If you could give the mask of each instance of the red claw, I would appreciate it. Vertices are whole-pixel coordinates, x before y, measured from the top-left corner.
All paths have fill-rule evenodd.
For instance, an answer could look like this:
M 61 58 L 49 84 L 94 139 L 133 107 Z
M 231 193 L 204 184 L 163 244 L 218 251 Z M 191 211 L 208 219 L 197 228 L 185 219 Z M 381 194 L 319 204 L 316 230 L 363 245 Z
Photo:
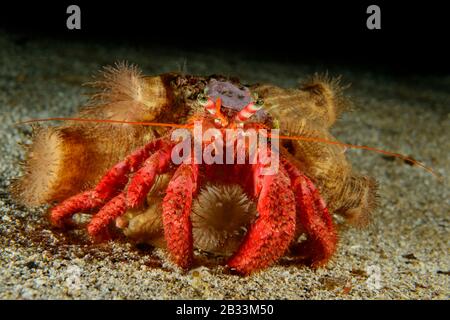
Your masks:
M 248 274 L 266 267 L 280 258 L 285 252 L 292 241 L 295 230 L 295 204 L 293 192 L 289 188 L 289 181 L 284 172 L 280 171 L 275 175 L 260 176 L 262 188 L 259 194 L 259 198 L 257 207 L 259 216 L 256 222 L 252 225 L 239 249 L 229 261 L 228 266 L 234 269 L 239 273 L 244 274 Z
M 192 226 L 190 220 L 191 208 L 193 196 L 197 189 L 198 169 L 198 165 L 194 164 L 190 165 L 182 164 L 176 171 L 174 176 L 168 186 L 165 197 L 163 201 L 163 217 L 164 233 L 168 249 L 175 263 L 183 268 L 187 268 L 192 264 L 193 252 Z

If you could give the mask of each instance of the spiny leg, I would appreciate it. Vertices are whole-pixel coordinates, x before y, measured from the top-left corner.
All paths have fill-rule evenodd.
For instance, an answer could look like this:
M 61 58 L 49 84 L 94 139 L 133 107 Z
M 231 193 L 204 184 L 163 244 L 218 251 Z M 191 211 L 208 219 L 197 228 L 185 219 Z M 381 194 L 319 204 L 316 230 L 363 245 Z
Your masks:
M 280 169 L 277 173 L 270 175 L 261 175 L 260 172 L 262 165 L 258 164 L 252 166 L 255 189 L 255 196 L 259 196 L 257 207 L 259 216 L 255 223 L 250 227 L 243 242 L 237 251 L 228 262 L 228 266 L 234 269 L 241 274 L 249 274 L 254 271 L 264 268 L 268 266 L 280 258 L 288 248 L 293 239 L 295 231 L 295 202 L 293 193 L 290 189 L 290 185 L 289 180 L 284 171 Z
M 95 189 L 87 191 L 71 197 L 65 200 L 56 206 L 51 210 L 50 217 L 52 224 L 59 227 L 63 227 L 67 220 L 75 213 L 80 212 L 93 210 L 102 206 L 107 201 L 117 194 L 126 184 L 128 180 L 126 174 L 129 170 L 128 166 L 125 161 L 123 161 L 113 167 L 102 179 Z
M 65 200 L 56 206 L 51 210 L 50 217 L 52 224 L 59 227 L 63 227 L 67 219 L 77 212 L 88 211 L 99 208 L 106 202 L 118 194 L 126 185 L 128 181 L 128 174 L 136 170 L 149 155 L 153 151 L 161 147 L 164 143 L 163 139 L 159 139 L 151 142 L 134 152 L 121 162 L 112 167 L 104 176 L 93 190 L 86 191 L 71 197 Z
M 170 162 L 171 149 L 169 144 L 165 147 L 157 151 L 146 160 L 141 168 L 135 174 L 126 193 L 122 192 L 105 204 L 97 214 L 93 217 L 88 226 L 88 233 L 94 238 L 98 240 L 103 240 L 109 238 L 107 231 L 108 225 L 116 219 L 125 213 L 128 208 L 134 207 L 142 203 L 153 184 L 156 175 L 159 174 L 164 173 Z
M 298 254 L 304 257 L 306 263 L 316 267 L 323 265 L 331 258 L 336 249 L 337 237 L 332 218 L 321 196 L 310 179 L 301 173 L 300 170 L 287 161 L 283 161 L 283 165 L 287 170 L 291 180 L 292 188 L 295 194 L 297 205 L 297 221 L 307 233 L 307 240 L 300 244 L 298 250 Z
M 128 207 L 133 208 L 139 206 L 144 200 L 154 183 L 156 176 L 165 172 L 170 164 L 172 147 L 168 144 L 165 148 L 159 150 L 147 159 L 141 168 L 136 173 L 130 183 L 127 191 L 126 198 Z
M 104 205 L 101 209 L 91 220 L 88 226 L 88 232 L 90 236 L 94 239 L 98 241 L 106 240 L 110 237 L 107 228 L 110 223 L 111 222 L 125 213 L 127 209 L 126 200 L 125 194 L 122 192 L 110 200 Z
M 163 201 L 163 218 L 164 234 L 168 250 L 174 262 L 182 268 L 187 268 L 192 264 L 193 256 L 193 248 L 192 227 L 190 217 L 193 196 L 197 192 L 198 168 L 198 164 L 182 164 L 176 171 L 168 186 L 165 197 Z

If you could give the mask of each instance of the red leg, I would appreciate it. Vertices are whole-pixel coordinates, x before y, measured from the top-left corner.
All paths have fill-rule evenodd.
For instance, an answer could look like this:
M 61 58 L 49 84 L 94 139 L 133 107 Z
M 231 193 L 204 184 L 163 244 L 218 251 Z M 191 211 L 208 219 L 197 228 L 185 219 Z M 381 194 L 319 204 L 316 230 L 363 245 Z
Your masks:
M 169 146 L 159 150 L 147 159 L 141 169 L 138 170 L 131 181 L 127 191 L 126 199 L 128 207 L 136 207 L 141 205 L 154 183 L 155 178 L 157 174 L 164 173 L 171 161 L 171 152 L 172 148 Z
M 138 206 L 145 198 L 153 184 L 156 175 L 164 172 L 170 162 L 171 146 L 168 145 L 157 151 L 147 159 L 141 169 L 138 170 L 132 180 L 126 194 L 122 192 L 117 196 L 112 199 L 106 204 L 102 208 L 92 219 L 88 227 L 88 233 L 94 238 L 98 240 L 103 240 L 109 238 L 107 231 L 107 226 L 117 218 L 124 214 L 128 208 Z
M 129 171 L 129 167 L 125 161 L 123 161 L 113 167 L 102 179 L 95 189 L 84 192 L 74 196 L 62 202 L 51 210 L 50 219 L 53 225 L 60 227 L 63 227 L 67 219 L 77 212 L 88 211 L 98 208 L 115 195 L 126 185 L 128 179 L 126 175 Z
M 67 219 L 77 212 L 88 211 L 98 208 L 117 194 L 124 188 L 128 181 L 128 174 L 136 170 L 149 155 L 153 150 L 160 148 L 164 141 L 160 139 L 153 141 L 129 155 L 124 161 L 118 163 L 109 170 L 94 189 L 78 194 L 67 199 L 56 206 L 51 210 L 50 219 L 55 226 L 62 227 Z
M 293 189 L 296 197 L 297 207 L 297 220 L 306 231 L 308 239 L 299 246 L 298 250 L 298 254 L 305 257 L 305 262 L 315 267 L 323 265 L 329 260 L 335 251 L 337 242 L 337 237 L 332 219 L 325 204 L 318 191 L 310 179 L 301 173 L 298 169 L 285 160 L 284 165 L 290 176 Z
M 252 166 L 252 170 L 256 170 L 254 176 L 255 192 L 255 196 L 259 196 L 257 207 L 259 216 L 255 223 L 251 226 L 243 242 L 237 251 L 228 262 L 229 266 L 242 274 L 249 274 L 252 272 L 266 267 L 280 258 L 288 248 L 293 239 L 295 231 L 295 202 L 293 193 L 290 189 L 290 182 L 284 171 L 280 168 L 279 172 L 273 175 L 260 175 L 261 164 Z
M 124 193 L 120 193 L 120 194 L 113 198 L 101 208 L 101 209 L 91 220 L 88 226 L 88 232 L 90 236 L 97 240 L 104 240 L 109 238 L 107 231 L 108 225 L 117 218 L 125 213 L 127 208 L 126 204 L 125 195 Z
M 182 164 L 176 171 L 168 186 L 165 197 L 163 201 L 163 217 L 164 233 L 167 244 L 167 248 L 176 264 L 183 268 L 187 268 L 192 264 L 193 252 L 192 225 L 189 217 L 191 212 L 192 199 L 197 189 L 198 169 L 198 165 L 194 164 Z

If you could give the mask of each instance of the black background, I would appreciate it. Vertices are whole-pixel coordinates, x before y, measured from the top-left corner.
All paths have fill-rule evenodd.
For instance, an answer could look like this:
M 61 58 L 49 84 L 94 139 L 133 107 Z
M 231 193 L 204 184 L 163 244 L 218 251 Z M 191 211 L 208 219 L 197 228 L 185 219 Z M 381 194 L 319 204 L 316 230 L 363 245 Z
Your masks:
M 303 63 L 328 63 L 381 68 L 391 72 L 403 74 L 416 73 L 429 73 L 448 74 L 449 39 L 448 24 L 450 14 L 443 5 L 444 1 L 312 1 L 273 1 L 269 2 L 255 1 L 189 1 L 177 2 L 165 0 L 155 1 L 85 1 L 74 0 L 47 2 L 16 1 L 0 4 L 0 30 L 30 38 L 41 37 L 60 39 L 64 41 L 103 42 L 146 47 L 160 45 L 196 51 L 208 50 L 251 52 L 252 57 Z M 66 9 L 72 3 L 81 7 L 81 30 L 67 30 L 66 25 Z M 370 30 L 366 29 L 367 8 L 371 3 L 381 7 L 381 30 Z
M 44 315 L 48 319 L 58 319 L 70 317 L 76 319 L 92 318 L 97 319 L 134 319 L 147 318 L 152 319 L 156 318 L 171 319 L 296 319 L 300 318 L 311 319 L 332 319 L 338 317 L 349 319 L 360 319 L 364 317 L 372 317 L 376 319 L 388 318 L 409 319 L 422 316 L 435 317 L 444 314 L 444 310 L 448 310 L 449 301 L 318 301 L 289 301 L 285 300 L 269 301 L 239 301 L 187 300 L 171 300 L 167 301 L 1 301 L 0 306 L 4 312 L 11 311 L 18 319 L 31 318 L 39 314 Z M 253 305 L 269 304 L 273 305 L 274 313 L 270 315 L 229 315 L 211 314 L 206 318 L 201 316 L 176 315 L 177 308 L 185 305 L 189 307 L 205 306 L 221 310 L 221 304 L 230 305 Z

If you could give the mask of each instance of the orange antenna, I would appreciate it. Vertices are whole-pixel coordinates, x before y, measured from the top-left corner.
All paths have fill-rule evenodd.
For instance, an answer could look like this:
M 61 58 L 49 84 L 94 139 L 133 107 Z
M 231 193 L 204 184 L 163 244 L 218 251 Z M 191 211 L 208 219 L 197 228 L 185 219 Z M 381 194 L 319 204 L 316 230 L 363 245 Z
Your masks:
M 388 151 L 367 146 L 360 145 L 356 145 L 329 140 L 321 138 L 310 137 L 300 136 L 290 136 L 280 135 L 276 136 L 276 135 L 269 134 L 269 137 L 273 138 L 277 138 L 283 140 L 290 140 L 318 142 L 323 143 L 342 146 L 348 148 L 368 150 L 371 151 L 387 155 L 402 159 L 422 168 L 433 175 L 439 180 L 442 181 L 442 177 L 435 173 L 431 168 L 416 160 L 410 157 L 401 154 Z
M 418 161 L 410 157 L 401 154 L 379 149 L 373 147 L 349 144 L 320 138 L 301 136 L 271 135 L 273 134 L 268 133 L 269 138 L 277 138 L 283 140 L 292 140 L 316 142 L 342 146 L 347 148 L 367 150 L 399 158 L 422 168 L 433 175 L 439 180 L 442 181 L 442 177 L 436 173 L 429 167 Z M 183 128 L 192 128 L 193 124 L 181 124 L 167 123 L 151 122 L 131 121 L 104 119 L 71 118 L 61 117 L 51 117 L 53 118 L 33 119 L 16 123 L 16 125 L 39 122 L 54 121 L 68 121 L 85 122 L 104 123 L 123 124 L 138 125 L 160 127 Z M 220 97 L 216 101 L 216 111 L 220 119 L 227 121 L 226 119 L 220 111 L 221 103 Z
M 55 121 L 68 121 L 83 122 L 106 123 L 121 124 L 140 125 L 147 126 L 162 127 L 185 128 L 192 128 L 192 124 L 185 124 L 163 123 L 156 122 L 126 121 L 122 120 L 102 119 L 73 118 L 57 117 L 52 118 L 34 119 L 18 122 L 17 125 L 32 123 L 38 122 Z

